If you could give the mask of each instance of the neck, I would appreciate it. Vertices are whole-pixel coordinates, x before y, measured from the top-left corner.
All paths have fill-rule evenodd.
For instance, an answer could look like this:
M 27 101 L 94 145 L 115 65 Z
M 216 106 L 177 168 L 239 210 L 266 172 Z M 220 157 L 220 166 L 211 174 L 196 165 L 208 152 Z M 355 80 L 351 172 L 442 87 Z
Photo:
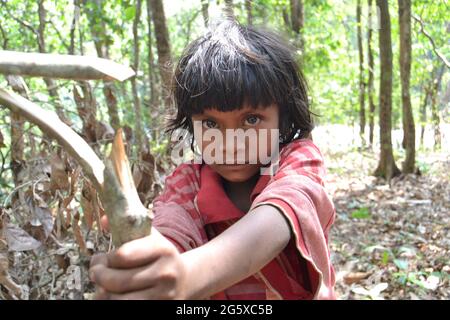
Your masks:
M 239 192 L 247 191 L 251 192 L 255 186 L 260 177 L 259 172 L 249 179 L 245 181 L 239 182 L 233 182 L 226 180 L 222 178 L 223 184 L 226 191 L 231 190 Z

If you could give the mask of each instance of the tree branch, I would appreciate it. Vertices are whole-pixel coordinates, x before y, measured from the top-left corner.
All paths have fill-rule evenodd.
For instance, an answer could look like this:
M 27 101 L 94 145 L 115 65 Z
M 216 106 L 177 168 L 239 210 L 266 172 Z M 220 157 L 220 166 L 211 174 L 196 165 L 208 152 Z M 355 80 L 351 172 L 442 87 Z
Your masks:
M 65 55 L 34 53 L 27 53 L 11 51 L 0 51 L 0 73 L 7 74 L 34 76 L 53 78 L 60 78 L 80 80 L 89 80 L 98 79 L 123 81 L 135 75 L 134 70 L 109 60 L 96 57 L 87 56 Z
M 140 201 L 132 176 L 128 160 L 126 156 L 122 138 L 122 130 L 118 130 L 112 146 L 111 154 L 103 163 L 87 143 L 69 127 L 61 121 L 55 113 L 42 109 L 30 101 L 15 93 L 0 89 L 0 104 L 8 107 L 11 111 L 16 112 L 31 122 L 39 126 L 42 131 L 56 139 L 65 149 L 68 153 L 76 159 L 92 182 L 100 197 L 109 221 L 114 243 L 117 246 L 129 241 L 149 235 L 151 230 L 152 214 Z
M 437 48 L 433 39 L 429 33 L 425 30 L 423 21 L 418 17 L 412 14 L 413 19 L 419 23 L 420 25 L 420 32 L 424 34 L 429 40 L 433 48 L 433 50 L 435 53 L 442 61 L 447 67 L 448 68 L 450 68 L 450 63 L 446 58 Z
M 23 26 L 30 30 L 38 37 L 39 35 L 38 31 L 32 26 L 29 24 L 17 18 L 12 14 L 7 6 L 6 2 L 5 0 L 1 0 L 1 3 L 11 18 Z

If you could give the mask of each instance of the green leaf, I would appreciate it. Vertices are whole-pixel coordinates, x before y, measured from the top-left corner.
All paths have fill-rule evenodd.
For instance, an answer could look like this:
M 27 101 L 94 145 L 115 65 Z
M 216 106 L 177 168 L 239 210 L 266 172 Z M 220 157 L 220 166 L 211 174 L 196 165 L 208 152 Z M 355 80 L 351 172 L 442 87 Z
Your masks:
M 364 207 L 362 208 L 361 208 L 352 212 L 351 214 L 352 218 L 361 219 L 369 219 L 371 216 L 369 212 L 369 209 L 365 207 Z
M 382 257 L 382 261 L 381 261 L 383 265 L 387 265 L 389 261 L 389 255 L 390 255 L 388 250 L 385 250 L 383 253 Z
M 394 259 L 394 263 L 399 269 L 404 270 L 408 269 L 408 261 L 399 259 Z
M 124 14 L 125 12 L 125 18 L 126 20 L 130 20 L 134 19 L 136 11 L 136 8 L 133 6 L 126 8 Z

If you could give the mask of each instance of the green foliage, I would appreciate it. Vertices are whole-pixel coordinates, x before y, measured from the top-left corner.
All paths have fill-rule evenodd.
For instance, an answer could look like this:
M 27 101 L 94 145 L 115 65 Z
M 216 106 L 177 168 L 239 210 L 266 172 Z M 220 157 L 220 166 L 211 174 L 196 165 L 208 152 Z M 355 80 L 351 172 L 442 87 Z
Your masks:
M 351 215 L 352 218 L 359 219 L 369 219 L 371 216 L 368 208 L 364 207 L 362 208 L 361 208 L 352 212 Z

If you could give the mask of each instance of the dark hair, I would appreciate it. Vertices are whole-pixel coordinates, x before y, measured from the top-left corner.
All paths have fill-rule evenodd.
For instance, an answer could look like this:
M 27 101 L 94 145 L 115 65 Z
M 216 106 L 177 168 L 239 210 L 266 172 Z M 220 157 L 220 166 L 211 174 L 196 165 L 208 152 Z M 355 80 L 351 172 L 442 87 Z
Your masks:
M 192 134 L 193 130 L 191 116 L 202 113 L 205 109 L 216 109 L 220 111 L 229 111 L 242 108 L 246 104 L 252 107 L 266 107 L 272 104 L 277 104 L 280 111 L 280 136 L 282 143 L 287 143 L 295 139 L 306 138 L 313 129 L 313 124 L 309 106 L 306 82 L 297 64 L 295 57 L 295 49 L 282 40 L 282 36 L 266 30 L 258 30 L 253 27 L 241 25 L 234 21 L 227 20 L 217 25 L 201 37 L 193 41 L 185 50 L 176 68 L 173 81 L 172 93 L 177 111 L 176 117 L 169 122 L 168 132 L 181 128 L 186 129 Z

